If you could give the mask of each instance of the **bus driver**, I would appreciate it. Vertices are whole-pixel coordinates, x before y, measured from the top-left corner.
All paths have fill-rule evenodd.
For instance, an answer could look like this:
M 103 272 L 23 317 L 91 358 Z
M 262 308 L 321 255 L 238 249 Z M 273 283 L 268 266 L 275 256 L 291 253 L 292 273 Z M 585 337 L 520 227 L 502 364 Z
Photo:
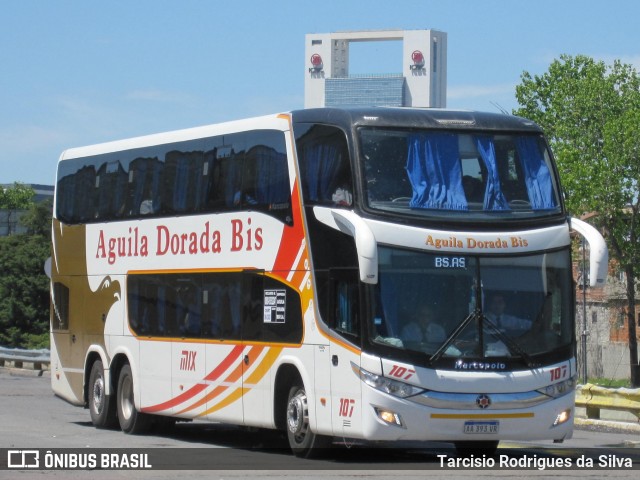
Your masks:
M 402 341 L 433 343 L 441 343 L 445 341 L 446 335 L 444 328 L 435 320 L 433 309 L 429 306 L 425 305 L 418 309 L 415 313 L 415 320 L 403 327 L 401 334 Z

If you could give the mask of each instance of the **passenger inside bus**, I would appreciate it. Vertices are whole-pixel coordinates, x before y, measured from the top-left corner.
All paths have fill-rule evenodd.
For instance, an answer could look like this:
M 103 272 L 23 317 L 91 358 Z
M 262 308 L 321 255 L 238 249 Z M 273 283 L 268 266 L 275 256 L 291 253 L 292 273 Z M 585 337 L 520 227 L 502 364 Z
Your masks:
M 490 298 L 488 305 L 488 309 L 486 313 L 486 317 L 493 322 L 498 329 L 512 333 L 519 334 L 525 333 L 527 331 L 531 328 L 532 324 L 531 320 L 518 317 L 507 313 L 507 302 L 504 295 L 499 293 L 495 293 Z
M 200 292 L 193 288 L 189 288 L 187 287 L 185 292 L 179 292 L 180 307 L 183 314 L 182 324 L 180 325 L 181 333 L 188 336 L 200 336 L 201 330 L 201 305 L 198 297 Z
M 346 186 L 339 186 L 332 195 L 332 200 L 336 205 L 343 206 L 352 206 L 352 195 Z
M 432 307 L 428 305 L 424 305 L 414 311 L 414 320 L 404 326 L 400 335 L 403 342 L 417 342 L 440 343 L 444 342 L 446 338 L 446 334 L 444 329 L 437 321 Z

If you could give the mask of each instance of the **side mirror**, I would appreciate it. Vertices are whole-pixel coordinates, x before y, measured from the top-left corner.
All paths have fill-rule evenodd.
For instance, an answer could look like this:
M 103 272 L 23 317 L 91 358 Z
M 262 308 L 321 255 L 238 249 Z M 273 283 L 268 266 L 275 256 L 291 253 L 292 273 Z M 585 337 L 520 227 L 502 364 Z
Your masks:
M 52 258 L 50 257 L 48 257 L 45 262 L 44 265 L 44 271 L 48 278 L 51 279 L 52 275 Z
M 359 272 L 360 280 L 365 283 L 373 284 L 377 284 L 378 280 L 378 264 L 377 243 L 373 233 L 367 224 L 360 216 L 349 210 L 335 209 L 314 206 L 314 214 L 319 221 L 330 227 L 348 234 L 354 237 L 358 258 Z
M 585 238 L 589 244 L 590 250 L 589 264 L 590 262 L 589 286 L 594 287 L 602 287 L 605 285 L 608 272 L 608 250 L 604 239 L 598 230 L 589 224 L 576 218 L 571 217 L 570 220 L 571 229 L 577 232 Z

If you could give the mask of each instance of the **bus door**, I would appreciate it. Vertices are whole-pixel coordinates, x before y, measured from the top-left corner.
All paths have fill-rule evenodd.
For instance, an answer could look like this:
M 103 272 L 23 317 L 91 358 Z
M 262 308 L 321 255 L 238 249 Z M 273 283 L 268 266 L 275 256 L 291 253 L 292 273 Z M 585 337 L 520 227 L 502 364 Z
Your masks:
M 275 281 L 265 276 L 264 271 L 258 271 L 252 270 L 243 272 L 242 327 L 242 336 L 245 346 L 243 354 L 243 389 L 245 393 L 242 400 L 244 405 L 244 420 L 247 425 L 270 427 L 273 414 L 271 387 L 271 366 L 281 350 L 277 344 L 279 337 L 273 335 L 274 327 L 281 326 L 286 328 L 286 291 Z
M 244 408 L 244 422 L 248 425 L 262 427 L 273 427 L 274 398 L 272 388 L 275 374 L 274 367 L 285 348 L 302 343 L 303 331 L 301 301 L 299 292 L 286 283 L 283 272 L 269 273 L 259 270 L 248 270 L 243 272 L 242 307 L 242 338 L 244 349 L 242 355 L 242 400 Z M 299 348 L 295 355 L 304 355 L 309 349 Z M 308 365 L 309 360 L 300 358 Z
M 207 370 L 207 364 L 205 344 L 200 341 L 202 334 L 202 319 L 203 289 L 198 277 L 177 275 L 172 286 L 172 296 L 168 306 L 171 310 L 172 325 L 175 341 L 171 342 L 172 346 L 171 356 L 172 380 L 171 384 L 172 392 L 172 398 L 189 398 L 184 402 L 177 402 L 174 411 L 174 415 L 190 417 L 201 409 L 192 407 L 201 394 L 197 391 L 206 387 L 203 383 Z
M 242 330 L 241 326 L 242 310 L 241 297 L 243 277 L 242 272 L 216 272 L 205 274 L 202 289 L 202 315 L 203 321 L 201 327 L 202 336 L 208 340 L 205 345 L 206 355 L 206 372 L 203 382 L 206 387 L 206 395 L 202 396 L 201 402 L 206 401 L 206 416 L 211 419 L 240 424 L 244 421 L 242 398 L 242 376 L 244 369 L 243 359 L 245 348 L 242 342 Z
M 128 275 L 128 321 L 130 330 L 136 335 L 139 342 L 139 353 L 137 370 L 140 388 L 140 397 L 142 408 L 162 404 L 171 398 L 172 348 L 171 342 L 165 341 L 157 341 L 162 337 L 168 335 L 167 322 L 169 293 L 170 289 L 163 281 L 164 277 L 156 275 Z M 163 405 L 163 413 L 170 414 L 174 410 L 168 405 Z
M 352 364 L 360 367 L 361 319 L 359 275 L 357 269 L 331 269 L 330 273 L 329 292 L 329 321 L 335 336 L 330 346 L 331 370 L 332 422 L 334 435 L 349 438 L 351 431 L 357 432 L 361 430 L 361 383 L 357 378 L 353 370 Z

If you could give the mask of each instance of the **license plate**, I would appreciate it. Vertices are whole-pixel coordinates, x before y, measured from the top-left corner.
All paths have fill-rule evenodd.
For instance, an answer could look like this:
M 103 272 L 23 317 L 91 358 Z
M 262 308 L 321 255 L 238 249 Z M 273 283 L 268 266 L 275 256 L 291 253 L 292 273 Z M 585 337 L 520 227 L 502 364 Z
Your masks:
M 463 430 L 465 434 L 497 434 L 499 430 L 499 421 L 468 421 L 464 423 L 464 430 Z

